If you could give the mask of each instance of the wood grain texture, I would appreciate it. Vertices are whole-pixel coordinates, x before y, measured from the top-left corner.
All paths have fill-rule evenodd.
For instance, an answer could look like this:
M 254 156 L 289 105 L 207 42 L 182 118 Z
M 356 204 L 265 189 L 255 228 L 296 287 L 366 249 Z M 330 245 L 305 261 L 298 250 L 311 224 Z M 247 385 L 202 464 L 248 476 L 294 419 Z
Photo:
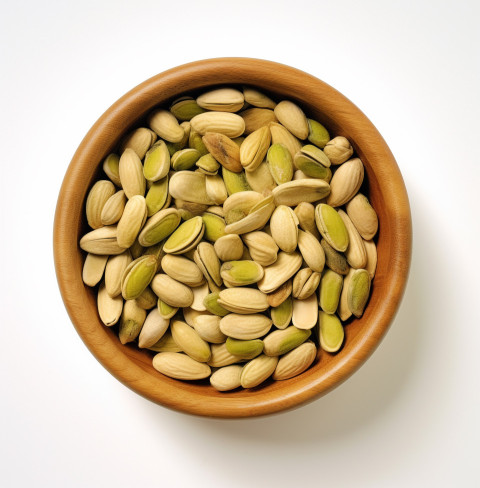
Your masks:
M 333 88 L 308 74 L 287 66 L 262 60 L 242 58 L 222 58 L 195 62 L 166 71 L 142 83 L 120 99 L 101 116 L 82 141 L 69 166 L 59 194 L 54 227 L 54 254 L 57 277 L 62 296 L 69 315 L 80 336 L 92 353 L 116 378 L 142 396 L 167 407 L 188 413 L 213 417 L 235 418 L 271 414 L 295 407 L 312 400 L 336 387 L 358 369 L 372 353 L 386 332 L 399 306 L 407 280 L 411 254 L 411 220 L 408 199 L 403 180 L 394 158 L 384 140 L 374 126 L 358 108 Z M 125 132 L 140 122 L 153 107 L 166 103 L 186 92 L 197 92 L 203 88 L 222 84 L 249 84 L 260 88 L 278 99 L 287 98 L 300 104 L 309 116 L 325 124 L 332 135 L 342 135 L 348 138 L 364 164 L 368 177 L 369 197 L 379 216 L 378 251 L 378 264 L 371 297 L 364 316 L 358 320 L 351 320 L 346 327 L 346 343 L 341 351 L 334 355 L 320 351 L 313 366 L 299 377 L 277 382 L 271 381 L 261 387 L 220 394 L 205 381 L 191 383 L 181 382 L 165 377 L 152 368 L 150 353 L 121 345 L 114 332 L 101 324 L 96 309 L 95 292 L 82 283 L 83 254 L 78 245 L 81 236 L 87 229 L 84 213 L 85 196 L 92 183 L 98 177 L 103 158 L 114 149 Z

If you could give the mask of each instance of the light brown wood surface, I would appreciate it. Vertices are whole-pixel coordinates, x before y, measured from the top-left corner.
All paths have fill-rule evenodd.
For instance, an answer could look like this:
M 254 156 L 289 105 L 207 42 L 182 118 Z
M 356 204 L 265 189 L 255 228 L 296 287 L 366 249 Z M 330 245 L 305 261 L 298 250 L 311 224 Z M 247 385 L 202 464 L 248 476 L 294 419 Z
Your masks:
M 172 69 L 149 79 L 126 94 L 104 113 L 87 134 L 75 154 L 69 166 L 59 194 L 54 227 L 54 253 L 57 278 L 65 306 L 78 333 L 92 353 L 117 379 L 142 396 L 167 407 L 193 414 L 228 418 L 264 415 L 295 407 L 317 398 L 340 384 L 359 368 L 373 352 L 386 332 L 399 306 L 407 280 L 411 254 L 411 222 L 408 198 L 401 174 L 391 152 L 376 128 L 358 108 L 332 87 L 303 72 L 287 66 L 262 60 L 242 58 L 221 58 L 195 62 Z M 88 230 L 85 215 L 85 196 L 93 181 L 100 175 L 103 158 L 117 146 L 122 134 L 139 123 L 153 107 L 170 102 L 176 97 L 219 84 L 248 84 L 262 89 L 278 99 L 286 98 L 299 103 L 310 117 L 319 120 L 328 128 L 332 136 L 343 135 L 350 140 L 366 169 L 370 199 L 379 216 L 378 249 L 378 265 L 368 306 L 362 318 L 352 320 L 345 326 L 346 338 L 343 349 L 334 355 L 320 351 L 313 366 L 300 376 L 284 381 L 271 381 L 255 389 L 220 393 L 213 389 L 207 381 L 187 383 L 168 378 L 155 371 L 151 365 L 152 353 L 121 345 L 114 331 L 103 326 L 97 314 L 95 292 L 82 283 L 83 254 L 78 245 L 79 239 Z

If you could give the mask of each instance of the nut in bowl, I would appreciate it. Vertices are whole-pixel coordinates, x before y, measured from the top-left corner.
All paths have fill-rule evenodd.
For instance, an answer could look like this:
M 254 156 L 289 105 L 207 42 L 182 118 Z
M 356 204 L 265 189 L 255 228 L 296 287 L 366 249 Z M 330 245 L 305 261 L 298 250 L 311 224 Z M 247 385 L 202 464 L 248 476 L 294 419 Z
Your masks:
M 129 92 L 103 115 L 87 135 L 71 163 L 60 194 L 55 223 L 55 255 L 58 280 L 67 309 L 81 337 L 104 366 L 128 386 L 154 402 L 189 413 L 222 417 L 241 417 L 278 412 L 312 400 L 342 382 L 368 358 L 385 333 L 399 304 L 408 274 L 411 246 L 411 227 L 407 195 L 396 163 L 378 131 L 354 105 L 325 83 L 292 68 L 265 61 L 227 57 L 188 64 L 156 76 Z

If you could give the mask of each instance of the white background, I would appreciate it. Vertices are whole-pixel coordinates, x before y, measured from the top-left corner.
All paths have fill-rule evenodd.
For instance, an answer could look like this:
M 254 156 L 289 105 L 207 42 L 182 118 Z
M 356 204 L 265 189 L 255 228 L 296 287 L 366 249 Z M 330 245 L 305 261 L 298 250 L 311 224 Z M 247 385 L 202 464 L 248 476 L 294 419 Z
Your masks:
M 375 487 L 480 487 L 478 460 L 480 425 L 479 217 L 480 7 L 477 1 L 294 1 L 228 1 L 176 2 L 154 1 L 0 2 L 1 265 L 0 418 L 0 485 L 4 487 L 150 487 L 157 486 L 238 487 L 296 486 Z M 396 157 L 409 191 L 414 227 L 414 250 L 409 282 L 401 309 L 384 341 L 363 368 L 335 391 L 301 409 L 272 417 L 239 421 L 210 420 L 183 415 L 150 403 L 121 385 L 93 358 L 75 332 L 64 309 L 55 278 L 52 253 L 53 216 L 60 184 L 73 153 L 92 124 L 115 100 L 143 80 L 183 62 L 218 56 L 243 56 L 270 59 L 302 69 L 333 85 L 361 108 L 379 129 Z

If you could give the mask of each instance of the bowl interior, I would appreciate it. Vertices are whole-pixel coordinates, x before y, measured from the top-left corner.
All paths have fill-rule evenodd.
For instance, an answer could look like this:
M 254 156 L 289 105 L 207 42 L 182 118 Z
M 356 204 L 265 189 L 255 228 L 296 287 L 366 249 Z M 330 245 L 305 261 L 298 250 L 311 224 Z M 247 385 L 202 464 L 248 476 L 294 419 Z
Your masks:
M 69 167 L 60 193 L 55 220 L 54 250 L 58 281 L 67 310 L 79 334 L 94 355 L 114 376 L 141 395 L 165 406 L 200 415 L 224 417 L 241 417 L 273 413 L 299 405 L 327 392 L 350 376 L 371 354 L 385 333 L 398 307 L 407 279 L 411 248 L 411 223 L 407 196 L 401 175 L 392 155 L 380 134 L 362 112 L 332 87 L 305 73 L 289 67 L 266 61 L 240 58 L 224 58 L 191 63 L 160 74 L 138 86 L 115 103 L 95 124 L 80 145 Z M 86 195 L 93 182 L 103 175 L 101 164 L 105 156 L 115 149 L 122 135 L 130 129 L 140 125 L 148 113 L 158 105 L 166 106 L 176 97 L 201 91 L 206 87 L 225 85 L 253 85 L 278 100 L 286 98 L 298 103 L 308 116 L 325 124 L 332 136 L 342 135 L 348 138 L 365 167 L 367 177 L 362 190 L 367 194 L 379 217 L 379 231 L 376 237 L 378 262 L 369 303 L 361 319 L 350 319 L 345 327 L 345 344 L 339 353 L 333 355 L 319 350 L 315 363 L 300 376 L 284 381 L 270 381 L 257 388 L 220 393 L 209 385 L 208 380 L 188 383 L 170 379 L 155 371 L 151 364 L 152 352 L 139 350 L 133 345 L 121 346 L 115 331 L 104 327 L 97 314 L 96 291 L 84 286 L 81 278 L 84 255 L 77 245 L 80 237 L 88 231 L 84 209 Z

